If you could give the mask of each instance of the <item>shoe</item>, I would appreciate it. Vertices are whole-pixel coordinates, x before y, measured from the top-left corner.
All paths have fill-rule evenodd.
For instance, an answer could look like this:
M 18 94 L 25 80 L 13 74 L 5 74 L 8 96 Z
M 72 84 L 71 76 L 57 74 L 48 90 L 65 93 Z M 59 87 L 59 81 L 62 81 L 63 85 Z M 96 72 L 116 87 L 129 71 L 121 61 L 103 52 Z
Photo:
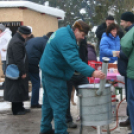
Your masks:
M 23 106 L 22 108 L 22 112 L 23 111 L 26 113 L 28 113 L 32 111 L 29 109 L 25 109 Z
M 51 130 L 51 131 L 43 133 L 40 132 L 39 134 L 54 134 L 54 130 Z
M 1 86 L 0 84 L 0 88 L 1 90 L 5 89 L 5 82 L 3 82 Z
M 42 108 L 42 105 L 38 104 L 36 105 L 31 105 L 31 108 Z
M 127 119 L 126 121 L 122 122 L 119 123 L 119 126 L 122 127 L 129 127 L 130 125 L 130 120 Z
M 29 109 L 24 109 L 25 113 L 30 113 L 32 111 Z
M 13 115 L 25 115 L 26 114 L 25 111 L 20 111 L 16 113 L 13 113 Z
M 129 129 L 127 130 L 132 130 L 131 125 L 127 127 Z
M 77 128 L 77 124 L 73 122 L 68 122 L 67 125 L 68 128 Z

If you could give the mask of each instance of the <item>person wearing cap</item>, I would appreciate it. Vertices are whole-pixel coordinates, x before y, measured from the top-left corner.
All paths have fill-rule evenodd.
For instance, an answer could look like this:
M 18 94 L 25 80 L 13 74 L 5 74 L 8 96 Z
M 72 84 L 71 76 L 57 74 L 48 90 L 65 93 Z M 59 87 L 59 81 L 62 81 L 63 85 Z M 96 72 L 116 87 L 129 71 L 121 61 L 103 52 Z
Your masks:
M 118 55 L 119 58 L 118 63 L 119 67 L 118 65 L 119 73 L 120 71 L 121 75 L 125 76 L 125 86 L 126 92 L 127 108 L 127 112 L 128 118 L 125 122 L 121 122 L 120 125 L 122 127 L 126 127 L 131 125 L 132 130 L 132 134 L 134 134 L 134 68 L 133 70 L 134 66 L 134 14 L 131 12 L 124 12 L 121 16 L 121 20 L 120 25 L 123 26 L 126 31 L 126 33 L 122 39 L 121 40 L 121 50 L 119 54 Z
M 6 56 L 8 44 L 12 37 L 12 33 L 10 29 L 5 27 L 3 24 L 0 24 L 0 53 L 1 57 L 2 65 L 3 74 L 5 74 L 6 66 Z
M 29 66 L 29 71 L 28 71 L 30 79 L 32 83 L 32 87 L 31 104 L 31 108 L 41 108 L 41 105 L 39 103 L 39 94 L 40 84 L 39 67 L 39 62 L 45 48 L 47 42 L 49 38 L 53 32 L 50 32 L 48 33 L 42 37 L 36 37 L 29 40 L 25 43 L 25 46 L 27 54 Z
M 80 20 L 75 23 L 72 27 L 69 25 L 65 27 L 63 27 L 59 29 L 54 33 L 52 35 L 49 39 L 46 46 L 39 65 L 42 71 L 42 78 L 44 93 L 43 97 L 42 114 L 41 125 L 40 130 L 40 134 L 68 134 L 67 130 L 66 121 L 66 114 L 68 106 L 69 100 L 67 88 L 67 81 L 71 78 L 74 73 L 75 69 L 78 73 L 79 72 L 85 76 L 91 77 L 98 77 L 104 80 L 105 76 L 101 71 L 95 71 L 93 68 L 89 66 L 80 59 L 78 49 L 80 48 L 77 44 L 80 40 L 85 38 L 86 34 L 87 35 L 90 28 L 86 23 Z M 52 129 L 52 127 L 51 122 L 54 117 L 55 127 L 55 133 Z
M 12 111 L 13 115 L 23 115 L 30 111 L 29 110 L 24 108 L 23 103 L 23 101 L 25 101 L 29 100 L 28 91 L 28 79 L 27 75 L 28 71 L 28 62 L 26 54 L 25 45 L 24 47 L 25 39 L 30 36 L 31 32 L 31 30 L 26 26 L 22 26 L 18 28 L 18 30 L 11 40 L 8 46 L 7 52 L 7 56 L 8 62 L 7 66 L 11 64 L 13 64 L 17 65 L 20 73 L 20 77 L 16 80 L 13 80 L 6 77 L 5 79 L 5 83 L 4 98 L 7 101 L 12 102 Z
M 107 28 L 110 24 L 114 23 L 114 17 L 110 15 L 108 17 L 107 15 L 105 22 L 104 21 L 101 25 L 97 26 L 99 27 L 97 28 L 95 33 L 98 39 L 97 51 L 99 51 L 100 46 L 99 48 L 100 44 L 100 43 L 103 33 L 105 33 Z M 121 28 L 119 30 L 119 34 L 120 40 L 122 38 L 124 34 Z

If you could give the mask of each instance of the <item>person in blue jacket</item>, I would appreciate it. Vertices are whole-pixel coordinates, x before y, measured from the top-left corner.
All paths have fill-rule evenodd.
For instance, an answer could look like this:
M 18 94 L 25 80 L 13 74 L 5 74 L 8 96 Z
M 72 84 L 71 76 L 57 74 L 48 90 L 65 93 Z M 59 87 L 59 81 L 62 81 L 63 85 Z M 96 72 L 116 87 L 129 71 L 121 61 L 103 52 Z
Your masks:
M 79 46 L 77 45 L 77 41 L 84 39 L 86 35 L 87 35 L 90 28 L 86 23 L 81 20 L 79 20 L 71 27 L 70 25 L 63 27 L 59 29 L 54 33 L 52 35 L 49 39 L 46 46 L 43 54 L 39 64 L 42 71 L 42 78 L 44 93 L 43 97 L 42 114 L 41 125 L 40 130 L 40 134 L 68 134 L 67 130 L 66 121 L 66 113 L 68 106 L 69 100 L 67 88 L 67 80 L 71 79 L 72 75 L 73 75 L 75 70 L 79 72 L 85 76 L 91 77 L 97 77 L 103 79 L 105 78 L 105 75 L 100 71 L 96 71 L 81 60 L 79 56 L 79 51 L 78 53 Z M 51 122 L 54 117 L 55 127 L 55 133 L 52 128 Z
M 39 62 L 43 53 L 44 50 L 47 42 L 49 38 L 53 32 L 50 32 L 48 33 L 42 37 L 39 37 L 33 38 L 29 40 L 25 43 L 25 46 L 27 54 L 29 66 L 29 71 L 28 69 L 30 79 L 32 83 L 32 89 L 31 104 L 31 108 L 41 108 L 41 105 L 39 103 L 39 93 L 40 85 L 39 68 Z
M 111 59 L 110 60 L 109 63 L 113 63 L 118 60 L 117 55 L 117 54 L 120 50 L 120 39 L 118 34 L 119 30 L 119 26 L 117 24 L 111 23 L 113 24 L 110 24 L 107 28 L 105 33 L 103 33 L 102 38 L 100 44 L 100 60 L 101 62 L 103 57 L 107 57 Z

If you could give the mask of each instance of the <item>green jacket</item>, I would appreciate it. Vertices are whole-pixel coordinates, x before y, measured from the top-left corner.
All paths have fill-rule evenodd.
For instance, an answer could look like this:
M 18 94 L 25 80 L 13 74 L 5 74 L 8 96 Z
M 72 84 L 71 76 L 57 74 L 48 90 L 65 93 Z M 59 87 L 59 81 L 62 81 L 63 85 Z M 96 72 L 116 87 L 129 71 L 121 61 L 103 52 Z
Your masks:
M 127 73 L 127 77 L 133 79 L 134 79 L 134 27 L 130 29 L 124 36 L 121 40 L 121 48 L 124 53 L 128 58 Z

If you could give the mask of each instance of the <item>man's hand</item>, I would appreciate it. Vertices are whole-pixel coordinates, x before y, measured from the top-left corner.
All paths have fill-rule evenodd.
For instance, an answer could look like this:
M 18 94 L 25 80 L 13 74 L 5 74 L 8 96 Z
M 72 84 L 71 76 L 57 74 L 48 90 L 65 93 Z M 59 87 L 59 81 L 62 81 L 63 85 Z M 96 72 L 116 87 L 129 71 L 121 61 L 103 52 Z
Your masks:
M 93 72 L 92 77 L 103 79 L 106 77 L 104 73 L 101 71 L 97 70 Z
M 25 74 L 20 77 L 23 79 L 27 78 L 26 77 L 26 74 Z

